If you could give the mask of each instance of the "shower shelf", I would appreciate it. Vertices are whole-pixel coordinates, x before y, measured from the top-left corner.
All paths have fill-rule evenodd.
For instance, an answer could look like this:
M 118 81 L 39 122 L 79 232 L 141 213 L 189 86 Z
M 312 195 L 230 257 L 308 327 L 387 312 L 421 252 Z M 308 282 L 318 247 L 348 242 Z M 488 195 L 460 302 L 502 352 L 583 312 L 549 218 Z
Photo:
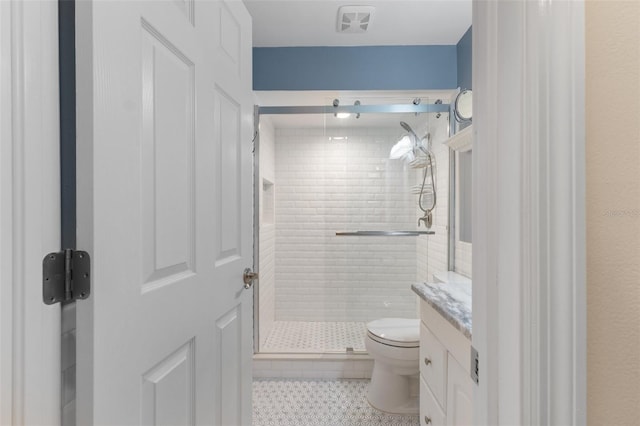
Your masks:
M 429 235 L 433 235 L 436 233 L 433 231 L 340 231 L 335 233 L 336 236 L 410 236 Z
M 445 141 L 443 143 L 451 148 L 452 150 L 460 152 L 464 152 L 472 149 L 473 127 L 474 126 L 470 125 L 469 126 L 459 131 L 455 134 Z

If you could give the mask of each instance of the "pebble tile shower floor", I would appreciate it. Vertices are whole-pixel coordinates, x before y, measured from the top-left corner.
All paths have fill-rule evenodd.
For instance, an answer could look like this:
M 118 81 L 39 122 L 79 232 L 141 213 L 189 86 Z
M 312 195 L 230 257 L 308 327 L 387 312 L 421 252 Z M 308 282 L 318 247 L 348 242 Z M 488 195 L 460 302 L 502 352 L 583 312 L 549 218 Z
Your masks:
M 350 347 L 357 351 L 365 351 L 366 322 L 314 322 L 292 321 L 276 321 L 261 348 L 261 352 L 277 353 L 321 352 L 345 352 L 346 348 Z
M 376 410 L 369 405 L 366 399 L 366 393 L 369 380 L 346 379 L 338 380 L 331 380 L 253 379 L 253 426 L 375 426 L 379 425 L 392 426 L 419 426 L 419 416 L 386 414 Z

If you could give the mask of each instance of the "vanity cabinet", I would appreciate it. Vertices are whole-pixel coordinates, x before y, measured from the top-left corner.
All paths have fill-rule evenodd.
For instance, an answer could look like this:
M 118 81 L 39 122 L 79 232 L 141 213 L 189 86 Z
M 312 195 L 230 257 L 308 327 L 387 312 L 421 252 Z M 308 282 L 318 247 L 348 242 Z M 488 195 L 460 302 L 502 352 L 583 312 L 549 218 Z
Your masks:
M 447 425 L 471 425 L 473 420 L 473 405 L 472 392 L 473 382 L 468 373 L 449 353 L 448 358 L 447 402 Z
M 466 336 L 452 325 L 428 303 L 423 300 L 420 302 L 421 318 L 420 349 L 420 426 L 461 425 L 471 425 L 473 420 L 473 382 L 470 376 L 470 354 L 471 342 Z

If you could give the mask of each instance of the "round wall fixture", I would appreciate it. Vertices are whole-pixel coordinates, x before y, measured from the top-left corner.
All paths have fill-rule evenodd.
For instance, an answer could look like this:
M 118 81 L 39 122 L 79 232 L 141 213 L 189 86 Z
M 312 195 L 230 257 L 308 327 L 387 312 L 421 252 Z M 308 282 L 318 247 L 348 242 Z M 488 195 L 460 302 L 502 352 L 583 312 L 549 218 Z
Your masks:
M 455 101 L 454 108 L 455 117 L 458 122 L 466 122 L 472 120 L 472 90 L 465 90 L 460 92 L 457 96 Z

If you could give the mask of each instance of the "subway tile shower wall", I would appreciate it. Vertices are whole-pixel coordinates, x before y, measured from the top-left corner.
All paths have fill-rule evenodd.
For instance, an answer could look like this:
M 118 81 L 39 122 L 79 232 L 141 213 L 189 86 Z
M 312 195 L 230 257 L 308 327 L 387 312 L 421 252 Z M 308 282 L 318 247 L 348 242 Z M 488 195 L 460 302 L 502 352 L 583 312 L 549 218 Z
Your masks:
M 435 156 L 436 170 L 436 205 L 433 214 L 433 225 L 431 229 L 436 233 L 434 235 L 418 237 L 418 276 L 418 281 L 433 281 L 433 276 L 435 272 L 448 270 L 448 256 L 449 188 L 449 148 L 442 143 L 448 139 L 448 117 L 443 114 L 440 118 L 431 120 L 429 124 L 432 143 L 432 150 Z M 417 177 L 418 183 L 422 183 L 423 171 L 421 168 Z M 424 214 L 419 208 L 417 212 L 420 218 Z M 424 200 L 423 207 L 428 207 L 428 200 Z M 421 230 L 427 229 L 421 225 Z
M 409 287 L 417 278 L 417 237 L 342 237 L 334 235 L 336 231 L 355 230 L 416 230 L 416 196 L 408 190 L 416 181 L 418 172 L 399 161 L 388 159 L 389 151 L 402 131 L 394 128 L 341 130 L 307 129 L 276 129 L 275 136 L 275 282 L 276 288 L 275 319 L 281 321 L 367 321 L 383 317 L 416 317 L 415 296 Z

